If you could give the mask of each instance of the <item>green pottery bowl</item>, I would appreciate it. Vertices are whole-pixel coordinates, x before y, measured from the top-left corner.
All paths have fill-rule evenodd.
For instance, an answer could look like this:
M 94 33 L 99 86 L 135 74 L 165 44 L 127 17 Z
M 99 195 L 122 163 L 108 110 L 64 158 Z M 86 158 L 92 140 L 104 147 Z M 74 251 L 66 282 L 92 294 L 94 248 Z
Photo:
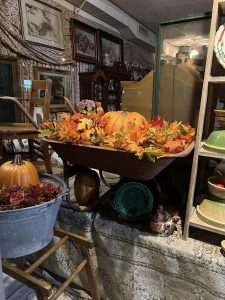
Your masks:
M 213 131 L 209 136 L 206 141 L 203 145 L 203 147 L 210 151 L 218 152 L 221 153 L 225 153 L 225 130 L 216 130 L 218 131 Z

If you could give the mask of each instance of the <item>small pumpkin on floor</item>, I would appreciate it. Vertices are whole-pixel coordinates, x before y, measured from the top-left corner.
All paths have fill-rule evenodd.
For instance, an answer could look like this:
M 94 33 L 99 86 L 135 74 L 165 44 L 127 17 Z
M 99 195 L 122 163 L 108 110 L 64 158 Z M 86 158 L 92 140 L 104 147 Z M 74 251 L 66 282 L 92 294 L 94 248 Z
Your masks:
M 83 206 L 87 206 L 91 204 L 96 201 L 99 197 L 99 194 L 100 180 L 97 172 L 93 170 L 86 168 L 88 169 L 83 169 L 79 171 L 76 175 L 74 183 L 74 189 L 76 201 L 77 201 L 79 205 Z
M 39 176 L 36 168 L 31 162 L 22 160 L 21 155 L 17 154 L 14 157 L 13 161 L 8 161 L 4 163 L 0 166 L 0 187 L 1 189 L 4 184 L 4 186 L 9 187 L 13 185 L 20 185 L 23 187 L 29 187 L 30 185 L 37 186 L 39 183 Z

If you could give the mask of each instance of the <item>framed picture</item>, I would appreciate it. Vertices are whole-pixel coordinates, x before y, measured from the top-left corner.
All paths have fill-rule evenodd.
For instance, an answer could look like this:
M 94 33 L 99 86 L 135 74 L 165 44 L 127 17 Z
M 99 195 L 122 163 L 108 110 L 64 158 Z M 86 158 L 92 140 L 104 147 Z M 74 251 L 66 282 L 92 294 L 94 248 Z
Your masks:
M 52 90 L 50 106 L 51 109 L 58 109 L 62 110 L 67 108 L 67 106 L 63 98 L 64 96 L 70 99 L 70 94 L 71 86 L 69 72 L 61 71 L 55 71 L 51 69 L 38 68 L 34 68 L 34 79 L 42 80 L 51 79 L 52 81 Z
M 97 54 L 97 30 L 83 23 L 73 19 L 71 24 L 72 28 L 72 37 L 73 55 L 73 59 L 80 61 L 97 62 L 98 57 Z
M 33 0 L 21 0 L 21 11 L 23 27 L 23 31 L 25 39 L 32 42 L 38 43 L 49 46 L 62 49 L 64 48 L 63 41 L 62 13 L 61 11 L 46 4 Z
M 103 31 L 99 30 L 99 60 L 103 65 L 108 66 L 112 66 L 115 62 L 118 63 L 122 63 L 123 65 L 123 40 L 110 34 Z

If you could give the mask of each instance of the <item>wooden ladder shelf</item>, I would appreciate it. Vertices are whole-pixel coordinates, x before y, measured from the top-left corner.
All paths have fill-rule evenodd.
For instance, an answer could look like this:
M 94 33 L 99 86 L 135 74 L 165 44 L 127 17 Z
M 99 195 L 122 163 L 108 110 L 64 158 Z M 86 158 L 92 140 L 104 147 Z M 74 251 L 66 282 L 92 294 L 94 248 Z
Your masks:
M 225 84 L 225 76 L 213 76 L 211 75 L 213 64 L 214 42 L 219 20 L 219 12 L 225 13 L 225 0 L 214 0 L 212 14 L 210 34 L 209 41 L 206 63 L 204 79 L 201 100 L 198 123 L 196 139 L 190 182 L 186 213 L 183 235 L 183 239 L 187 240 L 189 233 L 189 226 L 195 227 L 221 234 L 225 235 L 225 229 L 210 225 L 199 218 L 193 205 L 193 201 L 195 192 L 196 180 L 198 171 L 198 167 L 199 157 L 204 156 L 204 157 L 220 159 L 225 159 L 225 154 L 221 154 L 212 152 L 206 150 L 202 147 L 203 141 L 202 142 L 203 131 L 205 123 L 205 118 L 208 98 L 209 90 L 209 84 Z

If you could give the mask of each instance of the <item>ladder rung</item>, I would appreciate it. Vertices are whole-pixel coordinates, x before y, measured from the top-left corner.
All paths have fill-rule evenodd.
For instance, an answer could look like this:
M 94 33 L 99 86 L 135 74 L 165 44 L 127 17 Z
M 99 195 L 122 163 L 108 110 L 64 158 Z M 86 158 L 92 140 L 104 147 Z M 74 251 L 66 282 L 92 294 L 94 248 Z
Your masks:
M 50 300 L 54 300 L 58 299 L 58 298 L 61 294 L 69 285 L 73 280 L 80 272 L 86 265 L 87 264 L 87 260 L 85 259 L 81 261 L 81 262 L 77 267 L 72 273 L 64 282 L 50 298 Z
M 225 83 L 225 76 L 209 76 L 209 80 L 207 81 L 214 83 Z
M 60 247 L 69 239 L 69 236 L 64 236 L 64 238 L 63 238 L 58 242 L 49 250 L 36 261 L 28 268 L 24 271 L 26 274 L 30 274 L 31 273 L 42 263 L 52 254 Z

